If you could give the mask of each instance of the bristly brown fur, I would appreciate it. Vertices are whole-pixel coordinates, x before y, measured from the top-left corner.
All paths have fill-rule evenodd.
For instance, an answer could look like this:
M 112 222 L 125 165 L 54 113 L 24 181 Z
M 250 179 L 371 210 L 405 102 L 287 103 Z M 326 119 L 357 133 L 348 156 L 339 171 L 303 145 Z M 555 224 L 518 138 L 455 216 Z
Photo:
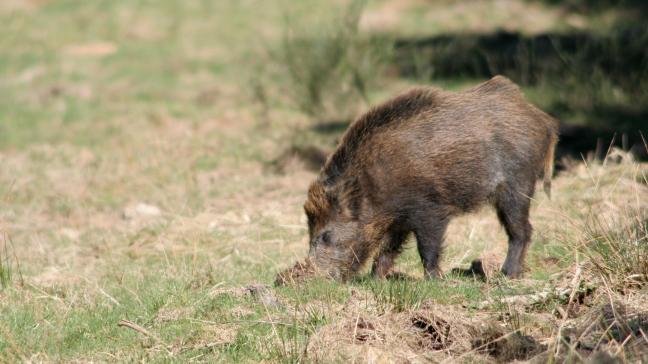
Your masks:
M 327 186 L 333 185 L 345 171 L 356 152 L 360 144 L 367 140 L 377 131 L 386 125 L 411 118 L 423 109 L 432 106 L 435 101 L 435 90 L 431 88 L 414 88 L 386 102 L 371 109 L 351 124 L 344 135 L 337 149 L 327 160 L 320 175 L 320 180 Z
M 492 204 L 509 238 L 509 251 L 502 270 L 509 276 L 519 276 L 523 270 L 523 262 L 532 232 L 529 216 L 530 198 L 534 195 L 536 180 L 544 174 L 544 189 L 548 195 L 558 126 L 557 121 L 528 102 L 517 85 L 504 77 L 498 76 L 471 89 L 461 92 L 446 92 L 432 88 L 417 88 L 404 93 L 372 109 L 352 123 L 335 152 L 329 157 L 318 178 L 310 187 L 304 208 L 309 222 L 310 254 L 318 267 L 332 276 L 344 279 L 356 272 L 379 250 L 373 272 L 380 277 L 389 272 L 408 235 L 414 233 L 427 277 L 439 275 L 438 266 L 445 229 L 453 216 L 473 211 L 483 204 Z

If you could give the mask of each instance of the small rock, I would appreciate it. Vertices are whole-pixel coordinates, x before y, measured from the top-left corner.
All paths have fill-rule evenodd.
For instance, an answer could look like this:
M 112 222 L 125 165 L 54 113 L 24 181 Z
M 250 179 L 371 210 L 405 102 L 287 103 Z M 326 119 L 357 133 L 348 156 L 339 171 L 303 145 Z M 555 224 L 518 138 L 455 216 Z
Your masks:
M 139 204 L 129 206 L 124 209 L 123 214 L 124 219 L 134 219 L 138 217 L 155 217 L 161 215 L 161 210 L 156 206 L 143 203 L 137 203 Z
M 255 284 L 246 287 L 245 289 L 246 293 L 258 299 L 264 306 L 269 307 L 280 308 L 284 306 L 278 298 L 271 293 L 266 285 Z
M 82 44 L 74 44 L 69 46 L 64 49 L 64 53 L 75 56 L 88 56 L 101 57 L 111 55 L 117 51 L 117 47 L 114 43 L 98 41 L 94 42 Z
M 80 232 L 77 230 L 69 228 L 63 228 L 60 230 L 60 234 L 65 237 L 69 239 L 74 241 L 78 240 L 80 236 Z

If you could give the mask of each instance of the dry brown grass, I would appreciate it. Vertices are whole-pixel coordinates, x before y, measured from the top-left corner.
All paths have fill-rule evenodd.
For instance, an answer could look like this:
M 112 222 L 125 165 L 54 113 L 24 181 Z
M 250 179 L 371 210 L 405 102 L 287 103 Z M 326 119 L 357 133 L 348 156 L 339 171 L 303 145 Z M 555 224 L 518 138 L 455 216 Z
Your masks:
M 351 361 L 402 362 L 465 362 L 476 361 L 485 362 L 492 361 L 503 362 L 528 359 L 544 352 L 547 347 L 531 335 L 523 334 L 525 328 L 511 328 L 498 312 L 487 312 L 471 311 L 462 306 L 442 305 L 429 301 L 416 309 L 397 312 L 392 311 L 386 312 L 374 311 L 375 304 L 362 297 L 352 297 L 338 313 L 334 323 L 323 327 L 312 335 L 307 350 L 309 359 L 321 362 L 333 360 Z
M 623 362 L 639 362 L 648 358 L 648 311 L 644 305 L 645 293 L 635 292 L 628 296 L 623 296 L 601 287 L 597 294 L 587 297 L 587 303 L 582 303 L 578 312 L 570 311 L 570 316 L 559 317 L 561 312 L 573 309 L 576 302 L 571 300 L 552 314 L 544 313 L 533 313 L 536 302 L 529 301 L 506 306 L 505 311 L 472 311 L 460 306 L 440 305 L 430 301 L 415 310 L 381 313 L 371 310 L 371 304 L 356 298 L 356 305 L 353 298 L 339 311 L 333 323 L 323 327 L 313 334 L 307 346 L 308 359 L 318 362 L 326 362 L 331 360 L 385 362 L 505 362 L 530 360 L 534 362 L 577 362 L 597 358 L 606 358 Z M 528 321 L 523 324 L 512 322 L 515 316 L 525 315 Z

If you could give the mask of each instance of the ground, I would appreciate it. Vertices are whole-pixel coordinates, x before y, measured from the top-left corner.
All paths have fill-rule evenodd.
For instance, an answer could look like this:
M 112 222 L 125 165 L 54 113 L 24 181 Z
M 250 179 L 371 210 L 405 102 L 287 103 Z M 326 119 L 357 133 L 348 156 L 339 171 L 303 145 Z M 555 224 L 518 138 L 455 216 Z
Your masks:
M 507 280 L 492 272 L 505 255 L 506 240 L 493 211 L 487 208 L 451 222 L 442 267 L 448 273 L 444 279 L 425 282 L 413 243 L 396 265 L 408 277 L 402 280 L 377 281 L 364 274 L 347 284 L 316 279 L 306 284 L 273 287 L 275 275 L 307 254 L 307 231 L 302 206 L 309 183 L 317 176 L 298 158 L 281 158 L 295 140 L 316 140 L 331 148 L 331 140 L 309 131 L 314 119 L 281 94 L 285 87 L 271 72 L 260 74 L 266 63 L 276 62 L 273 54 L 291 17 L 316 25 L 323 15 L 336 16 L 347 2 L 227 1 L 135 1 L 7 0 L 0 7 L 0 362 L 27 362 L 231 362 L 362 361 L 383 362 L 553 360 L 582 360 L 592 355 L 610 355 L 632 362 L 648 355 L 645 271 L 624 262 L 645 262 L 648 166 L 615 149 L 606 161 L 568 162 L 554 180 L 552 199 L 537 193 L 532 204 L 533 242 L 524 279 Z M 485 32 L 502 28 L 533 34 L 554 29 L 604 27 L 615 14 L 601 13 L 591 17 L 561 16 L 557 7 L 524 1 L 440 2 L 422 12 L 423 1 L 375 1 L 368 4 L 359 22 L 361 31 L 437 34 L 462 28 Z M 369 93 L 359 110 L 410 84 L 411 80 L 391 79 Z M 481 258 L 490 274 L 486 281 L 450 273 Z M 482 81 L 477 79 L 441 80 L 436 85 L 457 89 Z M 604 251 L 616 243 L 637 245 L 636 255 L 623 250 Z M 524 87 L 531 99 L 543 103 L 542 88 Z M 504 15 L 528 6 L 527 18 Z M 464 10 L 474 5 L 482 8 L 480 17 Z M 601 259 L 619 255 L 607 268 Z M 600 321 L 604 328 L 583 324 Z

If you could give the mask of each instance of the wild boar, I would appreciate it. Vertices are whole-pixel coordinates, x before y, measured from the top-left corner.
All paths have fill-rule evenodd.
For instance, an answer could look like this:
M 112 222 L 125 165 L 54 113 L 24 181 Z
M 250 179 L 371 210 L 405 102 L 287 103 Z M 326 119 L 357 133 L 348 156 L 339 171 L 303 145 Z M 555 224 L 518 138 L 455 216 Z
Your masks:
M 373 257 L 373 275 L 383 277 L 389 273 L 409 233 L 414 233 L 426 278 L 439 276 L 438 265 L 446 227 L 452 217 L 473 211 L 484 204 L 492 204 L 508 236 L 508 252 L 501 272 L 510 277 L 518 277 L 523 271 L 523 263 L 532 233 L 529 217 L 530 200 L 534 194 L 536 180 L 543 176 L 545 193 L 549 196 L 558 126 L 557 121 L 527 101 L 517 86 L 505 77 L 497 76 L 471 89 L 460 92 L 450 92 L 428 87 L 414 88 L 369 110 L 349 126 L 337 148 L 328 158 L 315 181 L 310 185 L 304 209 L 307 216 L 310 240 L 309 258 L 320 271 L 335 279 L 346 280 L 358 271 Z

